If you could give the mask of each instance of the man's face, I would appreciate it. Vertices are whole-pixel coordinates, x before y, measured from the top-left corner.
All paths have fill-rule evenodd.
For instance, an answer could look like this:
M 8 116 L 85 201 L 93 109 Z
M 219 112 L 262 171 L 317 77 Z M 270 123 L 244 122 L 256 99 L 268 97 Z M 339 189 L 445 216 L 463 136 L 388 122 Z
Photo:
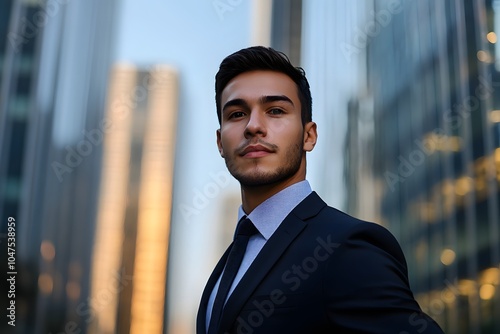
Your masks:
M 305 151 L 310 151 L 314 146 L 316 139 L 316 126 L 312 121 L 303 126 L 301 119 L 301 106 L 295 82 L 285 74 L 278 72 L 261 70 L 242 73 L 231 80 L 223 90 L 221 96 L 221 126 L 217 133 L 217 142 L 221 155 L 225 160 L 229 172 L 244 186 L 257 186 L 284 183 L 292 184 L 305 178 Z

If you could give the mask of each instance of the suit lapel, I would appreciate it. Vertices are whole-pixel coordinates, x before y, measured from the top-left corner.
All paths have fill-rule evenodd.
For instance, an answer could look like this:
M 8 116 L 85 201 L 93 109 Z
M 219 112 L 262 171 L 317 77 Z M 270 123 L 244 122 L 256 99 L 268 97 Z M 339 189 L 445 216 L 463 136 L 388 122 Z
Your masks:
M 269 239 L 247 271 L 227 301 L 225 306 L 220 325 L 220 333 L 229 329 L 239 314 L 242 307 L 267 274 L 292 242 L 301 232 L 305 228 L 307 224 L 305 220 L 317 214 L 325 204 L 314 191 L 305 199 L 288 215 L 275 232 Z
M 232 242 L 221 258 L 210 276 L 203 292 L 197 316 L 197 326 L 196 324 L 197 331 L 195 331 L 199 334 L 203 333 L 204 334 L 207 332 L 206 323 L 206 319 L 207 307 L 209 299 L 213 289 L 223 270 L 227 260 L 228 256 L 233 244 Z

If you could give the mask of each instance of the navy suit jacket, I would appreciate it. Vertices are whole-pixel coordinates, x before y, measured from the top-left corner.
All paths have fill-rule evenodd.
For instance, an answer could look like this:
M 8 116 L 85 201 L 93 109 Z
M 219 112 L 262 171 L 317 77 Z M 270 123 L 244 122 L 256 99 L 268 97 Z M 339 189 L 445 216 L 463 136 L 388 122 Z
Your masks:
M 359 220 L 328 206 L 314 191 L 300 203 L 284 220 L 262 249 L 229 298 L 225 306 L 218 333 L 284 333 L 288 334 L 343 333 L 393 333 L 397 334 L 416 333 L 443 333 L 439 326 L 420 309 L 409 287 L 405 258 L 396 239 L 383 226 Z M 205 320 L 209 296 L 222 271 L 231 245 L 217 265 L 209 279 L 202 296 L 197 318 L 197 334 L 206 334 Z

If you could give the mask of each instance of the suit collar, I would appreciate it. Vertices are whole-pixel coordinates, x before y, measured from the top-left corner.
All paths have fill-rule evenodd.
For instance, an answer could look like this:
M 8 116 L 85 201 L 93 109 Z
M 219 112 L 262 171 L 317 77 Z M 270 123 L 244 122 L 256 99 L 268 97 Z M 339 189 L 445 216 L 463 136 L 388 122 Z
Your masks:
M 291 213 L 297 217 L 302 220 L 307 220 L 313 217 L 319 213 L 319 211 L 327 205 L 319 196 L 314 190 L 310 195 L 305 198 Z
M 259 205 L 250 213 L 246 214 L 241 205 L 238 212 L 239 221 L 245 214 L 251 220 L 265 240 L 267 241 L 276 230 L 281 223 L 290 212 L 312 192 L 309 182 L 304 180 L 291 185 L 267 199 Z

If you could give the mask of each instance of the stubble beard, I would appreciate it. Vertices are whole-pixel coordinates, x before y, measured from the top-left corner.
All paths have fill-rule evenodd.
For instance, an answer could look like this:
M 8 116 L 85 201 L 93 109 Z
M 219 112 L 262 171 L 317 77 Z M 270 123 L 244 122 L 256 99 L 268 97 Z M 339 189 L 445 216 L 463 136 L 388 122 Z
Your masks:
M 286 164 L 281 166 L 273 171 L 267 171 L 257 170 L 250 173 L 243 173 L 236 167 L 233 159 L 226 159 L 225 162 L 229 172 L 243 187 L 255 187 L 275 184 L 290 178 L 297 173 L 301 165 L 303 153 L 302 146 L 302 141 L 290 147 L 289 148 L 284 156 L 289 158 Z M 258 159 L 253 162 L 258 165 Z

